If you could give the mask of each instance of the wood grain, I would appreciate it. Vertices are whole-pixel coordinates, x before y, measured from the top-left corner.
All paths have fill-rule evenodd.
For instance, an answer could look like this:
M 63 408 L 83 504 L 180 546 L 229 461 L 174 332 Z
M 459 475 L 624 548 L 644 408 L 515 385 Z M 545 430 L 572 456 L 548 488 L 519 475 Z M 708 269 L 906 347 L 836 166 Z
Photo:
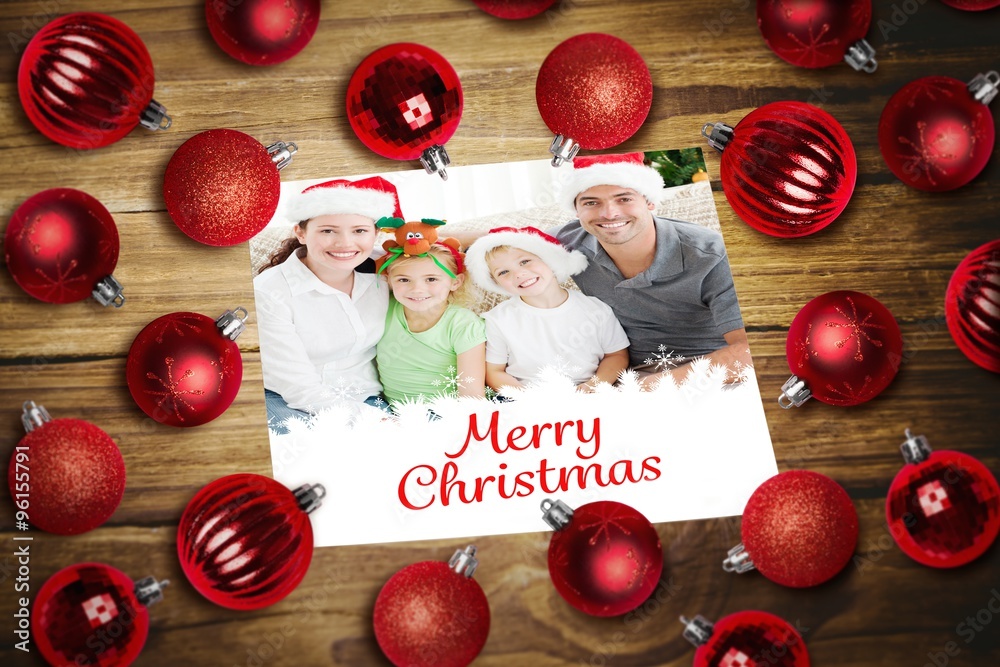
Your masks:
M 252 68 L 228 59 L 210 40 L 198 0 L 37 1 L 0 3 L 0 168 L 0 218 L 39 190 L 60 186 L 80 188 L 99 198 L 114 215 L 123 242 L 117 276 L 126 286 L 127 306 L 114 312 L 88 302 L 54 308 L 28 298 L 0 271 L 0 460 L 5 460 L 21 436 L 20 403 L 28 398 L 44 403 L 52 413 L 98 422 L 119 443 L 128 468 L 129 484 L 119 510 L 104 527 L 71 539 L 35 532 L 30 568 L 33 592 L 57 569 L 82 560 L 106 561 L 136 577 L 152 574 L 172 580 L 164 602 L 152 608 L 152 632 L 138 665 L 387 665 L 373 638 L 370 613 L 380 586 L 392 573 L 412 561 L 448 558 L 455 544 L 430 542 L 319 549 L 304 583 L 282 603 L 258 612 L 236 613 L 209 604 L 186 583 L 175 554 L 175 527 L 186 502 L 205 482 L 236 471 L 271 473 L 254 321 L 239 341 L 244 360 L 243 386 L 231 410 L 207 425 L 185 431 L 155 424 L 134 407 L 124 382 L 124 357 L 137 331 L 160 314 L 180 310 L 213 314 L 253 302 L 247 247 L 209 248 L 191 242 L 174 227 L 161 200 L 162 175 L 173 150 L 195 133 L 220 126 L 240 129 L 263 141 L 294 140 L 300 149 L 284 180 L 414 168 L 370 154 L 351 133 L 344 111 L 346 84 L 356 64 L 373 49 L 392 42 L 418 41 L 445 54 L 461 75 L 466 98 L 462 125 L 447 147 L 456 165 L 543 158 L 550 138 L 534 103 L 534 79 L 542 59 L 560 41 L 583 32 L 607 32 L 628 40 L 649 63 L 656 89 L 650 118 L 622 151 L 700 145 L 704 122 L 736 122 L 755 107 L 776 100 L 808 100 L 835 115 L 854 140 L 860 174 L 852 203 L 836 223 L 816 236 L 786 242 L 757 233 L 734 216 L 718 183 L 713 185 L 780 470 L 807 468 L 833 476 L 849 491 L 859 512 L 862 530 L 855 563 L 830 583 L 807 592 L 780 588 L 756 574 L 726 575 L 718 568 L 724 551 L 739 541 L 739 518 L 659 524 L 667 561 L 661 588 L 643 607 L 619 619 L 588 618 L 565 605 L 548 582 L 545 532 L 477 539 L 484 562 L 476 576 L 491 600 L 492 630 L 478 666 L 690 665 L 693 650 L 680 636 L 679 614 L 719 617 L 744 608 L 767 609 L 800 626 L 816 667 L 923 665 L 953 641 L 959 649 L 949 666 L 1000 665 L 1000 617 L 966 640 L 958 625 L 983 610 L 1000 584 L 1000 547 L 957 571 L 935 571 L 913 563 L 892 544 L 884 520 L 884 494 L 901 463 L 896 448 L 907 425 L 928 436 L 933 446 L 963 450 L 1000 472 L 997 423 L 1000 377 L 975 367 L 956 349 L 944 324 L 943 294 L 953 268 L 971 249 L 999 236 L 1000 161 L 995 157 L 975 182 L 955 192 L 931 195 L 906 188 L 888 172 L 877 149 L 877 120 L 888 97 L 908 80 L 935 73 L 965 79 L 1000 65 L 1000 9 L 978 14 L 953 10 L 934 0 L 877 1 L 870 38 L 881 64 L 873 76 L 843 66 L 817 71 L 790 67 L 769 53 L 758 33 L 751 1 L 564 0 L 546 15 L 520 23 L 494 20 L 465 0 L 344 0 L 324 3 L 320 30 L 305 52 L 276 68 Z M 156 65 L 156 99 L 166 105 L 175 122 L 167 133 L 136 132 L 100 151 L 77 152 L 52 144 L 30 126 L 17 100 L 16 71 L 25 40 L 50 17 L 73 11 L 101 11 L 118 17 L 142 35 Z M 907 348 L 899 376 L 884 394 L 864 406 L 840 410 L 813 402 L 797 410 L 781 411 L 774 401 L 788 370 L 783 351 L 787 326 L 806 300 L 831 289 L 859 289 L 883 301 L 899 320 Z M 0 485 L 0 637 L 0 664 L 40 665 L 40 657 L 13 650 L 13 511 L 5 485 Z M 719 156 L 705 146 L 711 176 L 718 177 Z

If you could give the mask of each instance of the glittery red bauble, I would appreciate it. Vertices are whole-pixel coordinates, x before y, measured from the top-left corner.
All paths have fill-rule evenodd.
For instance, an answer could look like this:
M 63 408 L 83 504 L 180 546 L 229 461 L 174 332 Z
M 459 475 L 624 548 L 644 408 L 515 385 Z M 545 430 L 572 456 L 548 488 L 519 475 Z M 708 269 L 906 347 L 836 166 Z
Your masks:
M 215 480 L 200 490 L 188 504 L 180 520 L 177 539 L 178 556 L 185 575 L 194 588 L 211 602 L 230 609 L 251 610 L 267 607 L 283 599 L 299 585 L 308 570 L 313 550 L 313 532 L 307 512 L 293 492 L 274 480 L 255 474 L 234 474 Z
M 851 406 L 870 400 L 883 391 L 895 377 L 902 359 L 902 338 L 900 330 L 890 311 L 877 300 L 865 294 L 851 291 L 835 291 L 818 296 L 806 304 L 795 317 L 790 327 L 786 342 L 786 354 L 790 371 L 804 382 L 815 398 L 831 405 Z
M 810 659 L 803 639 L 793 626 L 780 617 L 762 611 L 748 610 L 731 614 L 714 623 L 709 623 L 701 617 L 696 618 L 695 623 L 702 623 L 710 634 L 706 641 L 696 641 L 688 631 L 684 636 L 697 645 L 692 667 L 810 667 Z
M 546 58 L 540 68 L 536 82 L 536 102 L 543 121 L 554 134 L 571 138 L 586 150 L 603 149 L 621 144 L 635 134 L 646 119 L 651 107 L 653 90 L 650 72 L 641 55 L 624 40 L 603 33 L 587 33 L 570 38 L 558 45 Z
M 150 323 L 137 335 L 128 353 L 126 371 L 129 390 L 136 403 L 150 417 L 163 424 L 187 427 L 201 425 L 218 417 L 231 405 L 239 390 L 242 378 L 242 360 L 237 343 L 221 334 L 214 320 L 203 315 L 187 312 L 179 312 L 162 316 Z
M 648 599 L 657 585 L 663 568 L 663 554 L 658 534 L 647 518 L 634 509 L 621 503 L 609 501 L 596 501 L 575 509 L 569 524 L 553 533 L 548 551 L 548 564 L 550 576 L 557 591 L 570 605 L 587 614 L 604 617 L 618 616 L 636 608 Z
M 878 130 L 879 145 L 882 155 L 893 174 L 907 185 L 925 191 L 947 191 L 963 186 L 981 173 L 992 153 L 995 140 L 994 122 L 989 107 L 973 98 L 964 82 L 949 77 L 931 76 L 918 79 L 907 84 L 890 98 L 881 115 Z
M 473 661 L 483 648 L 488 636 L 490 625 L 490 610 L 486 597 L 479 584 L 469 576 L 459 573 L 445 562 L 425 561 L 405 567 L 392 576 L 383 587 L 375 602 L 373 621 L 376 639 L 385 656 L 397 667 L 464 667 Z
M 169 215 L 181 230 L 195 241 L 214 246 L 230 246 L 246 241 L 262 230 L 275 214 L 280 193 L 280 179 L 278 169 L 267 149 L 257 140 L 241 132 L 225 129 L 216 129 L 199 133 L 182 144 L 171 157 L 164 178 L 163 193 Z
M 776 55 L 793 65 L 809 68 L 822 68 L 843 62 L 848 49 L 853 44 L 866 37 L 872 17 L 872 0 L 757 0 L 757 23 L 767 45 Z
M 540 14 L 555 4 L 558 0 L 473 0 L 478 7 L 487 13 L 500 18 L 513 20 L 529 18 Z
M 748 501 L 742 517 L 742 538 L 745 549 L 757 570 L 767 578 L 781 585 L 798 588 L 818 585 L 830 579 L 844 568 L 851 559 L 857 542 L 859 527 L 857 513 L 846 491 L 829 477 L 810 471 L 788 471 L 772 477 L 756 489 Z
M 979 557 L 991 546 L 1000 531 L 1000 487 L 991 472 L 978 460 L 960 452 L 943 450 L 933 452 L 922 462 L 905 466 L 893 480 L 886 499 L 886 514 L 890 532 L 903 552 L 918 562 L 932 567 L 947 568 L 961 566 Z
M 756 109 L 737 124 L 723 148 L 721 163 L 721 180 L 726 198 L 739 217 L 755 229 L 776 237 L 789 238 L 812 234 L 830 225 L 846 207 L 853 193 L 857 174 L 856 156 L 850 138 L 838 122 L 827 112 L 808 104 L 797 102 L 775 102 Z
M 992 372 L 1000 373 L 1000 238 L 982 245 L 965 257 L 955 270 L 949 282 L 945 299 L 945 312 L 947 324 L 952 337 L 959 348 L 971 361 Z
M 16 283 L 31 296 L 45 302 L 64 304 L 82 300 L 91 296 L 98 282 L 111 275 L 117 263 L 119 252 L 119 236 L 111 214 L 97 199 L 82 191 L 66 188 L 44 190 L 32 196 L 15 211 L 5 234 L 5 261 Z
M 56 19 L 46 25 L 31 39 L 22 57 L 18 73 L 18 91 L 25 113 L 38 130 L 55 142 L 76 149 L 98 148 L 116 142 L 135 128 L 152 99 L 154 84 L 153 65 L 146 47 L 136 33 L 119 20 L 98 13 L 72 13 Z
M 49 421 L 29 432 L 21 439 L 11 458 L 8 475 L 8 483 L 16 506 L 20 507 L 18 501 L 25 497 L 31 502 L 26 509 L 31 524 L 44 531 L 62 535 L 74 535 L 89 531 L 105 523 L 117 509 L 125 490 L 126 474 L 123 458 L 116 444 L 105 431 L 83 420 L 63 418 Z
M 320 0 L 314 0 L 216 0 L 205 0 L 206 19 L 213 39 L 226 53 L 235 59 L 251 65 L 270 65 L 284 62 L 299 53 L 311 40 L 318 26 L 320 15 Z
M 442 55 L 423 45 L 410 43 L 396 43 L 377 49 L 361 62 L 350 79 L 347 94 L 347 113 L 352 129 L 365 146 L 381 156 L 398 160 L 416 160 L 426 149 L 446 143 L 455 132 L 460 122 L 463 108 L 463 95 L 457 72 Z
M 79 665 L 91 665 L 97 667 L 126 667 L 133 663 L 143 649 L 149 630 L 149 614 L 147 608 L 136 597 L 132 580 L 121 571 L 101 563 L 81 563 L 56 572 L 40 589 L 32 610 L 32 621 L 34 640 L 43 658 L 54 667 L 75 667 Z
M 966 11 L 981 11 L 991 9 L 1000 6 L 1000 0 L 940 0 L 949 6 Z

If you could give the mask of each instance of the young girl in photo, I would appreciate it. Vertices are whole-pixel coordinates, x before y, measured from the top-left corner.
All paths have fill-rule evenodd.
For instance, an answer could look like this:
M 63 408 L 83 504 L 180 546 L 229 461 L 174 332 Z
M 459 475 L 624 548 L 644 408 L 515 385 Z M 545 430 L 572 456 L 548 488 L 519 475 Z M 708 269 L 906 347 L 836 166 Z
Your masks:
M 385 397 L 392 403 L 443 395 L 484 397 L 485 393 L 485 324 L 474 312 L 458 305 L 463 300 L 464 259 L 461 253 L 443 244 L 434 244 L 421 256 L 399 256 L 387 258 L 379 270 L 386 275 L 392 292 L 383 335 L 377 346 L 377 366 Z

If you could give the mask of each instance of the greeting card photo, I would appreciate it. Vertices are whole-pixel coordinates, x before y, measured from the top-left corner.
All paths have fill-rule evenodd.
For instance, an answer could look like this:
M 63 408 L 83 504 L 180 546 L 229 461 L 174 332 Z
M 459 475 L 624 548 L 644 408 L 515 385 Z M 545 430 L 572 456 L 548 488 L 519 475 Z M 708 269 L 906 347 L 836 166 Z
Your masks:
M 419 171 L 327 176 L 284 183 L 274 220 L 250 244 L 274 478 L 292 489 L 305 483 L 324 485 L 331 507 L 354 507 L 352 512 L 324 512 L 313 517 L 317 547 L 544 531 L 540 504 L 558 499 L 573 507 L 598 499 L 625 502 L 655 523 L 738 515 L 755 488 L 777 470 L 715 206 L 698 147 L 582 159 L 557 168 L 545 160 L 451 167 L 446 181 Z

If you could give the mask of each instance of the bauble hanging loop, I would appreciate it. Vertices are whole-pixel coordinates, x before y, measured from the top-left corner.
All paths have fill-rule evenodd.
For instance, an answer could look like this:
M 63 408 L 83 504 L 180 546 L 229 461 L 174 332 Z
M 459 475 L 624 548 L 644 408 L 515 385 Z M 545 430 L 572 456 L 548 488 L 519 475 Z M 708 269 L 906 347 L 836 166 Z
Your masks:
M 1000 239 L 989 242 L 970 252 L 957 266 L 949 281 L 945 297 L 945 313 L 947 326 L 955 343 L 967 358 L 984 369 L 1000 374 Z
M 810 0 L 791 2 L 780 0 L 757 0 L 756 10 L 758 27 L 768 47 L 779 57 L 793 65 L 808 68 L 828 67 L 844 61 L 857 71 L 872 73 L 878 68 L 874 49 L 864 38 L 869 29 L 872 16 L 872 0 Z
M 66 15 L 49 22 L 31 39 L 22 57 L 18 72 L 18 93 L 26 114 L 40 132 L 57 143 L 76 149 L 91 149 L 106 146 L 121 139 L 139 124 L 151 130 L 168 129 L 171 121 L 164 108 L 153 99 L 154 77 L 153 65 L 145 45 L 132 29 L 113 17 L 91 12 L 79 12 Z
M 810 667 L 810 659 L 802 637 L 791 624 L 779 617 L 763 611 L 749 610 L 730 614 L 713 623 L 698 614 L 692 621 L 681 615 L 680 619 L 684 626 L 683 637 L 696 647 L 693 663 L 693 667 L 729 667 L 765 665 L 780 667 Z

